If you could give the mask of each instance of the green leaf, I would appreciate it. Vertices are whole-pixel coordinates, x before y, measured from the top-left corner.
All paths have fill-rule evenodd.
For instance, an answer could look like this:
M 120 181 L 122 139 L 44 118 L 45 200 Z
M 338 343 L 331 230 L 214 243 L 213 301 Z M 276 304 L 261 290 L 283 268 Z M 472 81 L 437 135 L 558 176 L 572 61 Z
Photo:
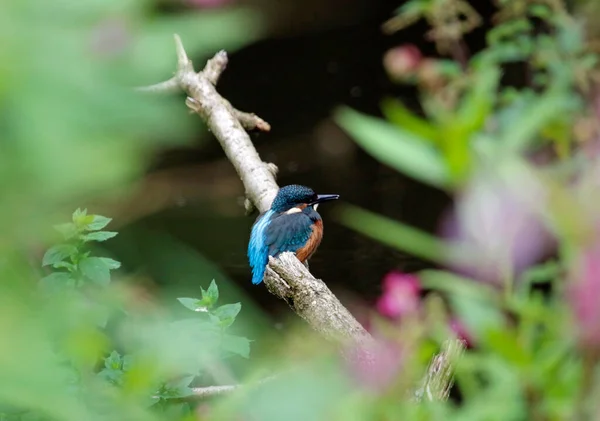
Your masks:
M 62 244 L 51 247 L 43 256 L 42 266 L 54 265 L 56 263 L 60 262 L 66 258 L 74 255 L 77 251 L 77 247 L 71 244 Z
M 506 328 L 502 329 L 490 329 L 486 331 L 481 345 L 490 348 L 497 355 L 510 362 L 516 367 L 524 367 L 531 361 L 531 357 L 525 349 L 523 349 L 523 339 L 519 340 L 519 339 L 514 331 Z
M 249 358 L 250 350 L 250 340 L 244 337 L 237 336 L 228 334 L 223 334 L 222 339 L 221 348 L 225 351 L 238 355 L 244 358 Z
M 110 370 L 120 370 L 122 366 L 122 360 L 120 354 L 115 350 L 107 357 L 106 357 L 104 361 L 105 365 L 106 368 Z
M 166 383 L 160 388 L 159 392 L 159 396 L 164 399 L 178 399 L 187 397 L 192 395 L 193 391 L 189 388 L 189 384 L 194 380 L 195 376 L 191 375 L 186 377 Z
M 184 306 L 189 309 L 193 311 L 200 312 L 207 312 L 208 310 L 207 306 L 202 305 L 202 301 L 195 298 L 188 298 L 182 297 L 184 298 L 178 298 L 178 301 Z
M 96 257 L 89 257 L 82 259 L 79 263 L 79 268 L 84 275 L 92 281 L 100 285 L 108 285 L 110 282 L 110 269 L 107 263 L 100 258 Z
M 172 398 L 174 398 L 179 399 L 188 397 L 193 395 L 194 393 L 192 389 L 188 387 L 182 387 L 177 389 L 173 389 L 173 394 Z
M 443 145 L 444 156 L 447 166 L 455 181 L 462 181 L 469 173 L 472 158 L 471 147 L 473 136 L 482 129 L 492 111 L 496 95 L 497 86 L 500 78 L 500 71 L 497 66 L 485 65 L 482 70 L 476 73 L 471 86 L 465 94 L 458 110 L 450 118 L 443 121 L 441 130 L 444 134 Z
M 419 272 L 419 278 L 424 288 L 435 290 L 447 294 L 459 294 L 474 300 L 487 300 L 492 304 L 497 297 L 497 291 L 490 285 L 476 281 L 472 279 L 460 276 L 453 273 L 441 270 L 424 270 Z
M 554 260 L 552 260 L 542 264 L 530 267 L 520 276 L 520 282 L 529 284 L 534 283 L 545 283 L 549 282 L 560 274 L 563 268 L 560 263 Z
M 102 229 L 108 225 L 112 220 L 112 218 L 108 218 L 100 215 L 92 215 L 92 221 L 86 225 L 86 230 L 91 231 L 101 230 Z
M 120 262 L 110 258 L 103 257 L 99 257 L 109 268 L 110 270 L 114 270 L 119 268 L 121 267 L 121 263 Z
M 498 47 L 497 43 L 504 42 L 508 42 L 515 38 L 518 34 L 527 34 L 532 28 L 532 24 L 525 18 L 518 19 L 514 19 L 491 28 L 486 35 L 488 45 L 494 45 L 494 47 Z
M 202 297 L 201 304 L 209 308 L 215 305 L 219 297 L 219 293 L 218 288 L 214 279 L 213 279 L 207 291 L 201 288 L 202 293 Z
M 433 5 L 432 1 L 424 0 L 410 0 L 395 10 L 397 14 L 422 15 L 428 13 L 432 9 Z
M 222 327 L 228 327 L 235 321 L 235 317 L 237 316 L 241 309 L 241 303 L 237 303 L 224 305 L 217 308 L 211 313 L 218 318 Z
M 169 389 L 177 389 L 185 387 L 187 387 L 191 384 L 195 377 L 194 375 L 190 375 L 177 380 L 172 381 L 167 383 L 165 387 Z
M 78 208 L 73 212 L 72 216 L 72 220 L 75 222 L 75 221 L 84 217 L 87 215 L 87 209 L 80 210 L 82 209 Z
M 558 46 L 565 52 L 573 54 L 579 53 L 582 49 L 584 45 L 584 41 L 585 37 L 583 29 L 581 25 L 574 24 L 563 22 L 560 26 L 556 37 Z
M 214 326 L 221 326 L 221 320 L 216 316 L 210 313 L 208 314 L 209 318 L 209 319 Z
M 74 237 L 77 233 L 77 228 L 74 223 L 65 223 L 63 224 L 56 225 L 55 224 L 54 229 L 61 233 L 66 240 L 70 239 Z
M 451 60 L 438 59 L 436 63 L 437 70 L 441 73 L 439 74 L 446 76 L 450 78 L 454 78 L 462 75 L 463 71 L 461 65 L 455 61 Z
M 122 367 L 123 371 L 129 371 L 132 366 L 132 365 L 135 361 L 133 356 L 131 355 L 124 355 L 122 359 Z
M 469 332 L 473 334 L 474 339 L 480 340 L 492 329 L 496 330 L 505 328 L 505 322 L 503 313 L 498 303 L 484 295 L 479 294 L 482 291 L 474 289 L 465 294 L 463 290 L 459 292 L 449 292 L 448 297 L 453 312 L 464 324 Z M 475 297 L 478 293 L 480 297 Z
M 87 215 L 87 209 L 82 210 L 78 208 L 72 215 L 72 220 L 78 230 L 85 229 L 89 224 L 93 222 L 94 219 L 94 215 Z
M 552 17 L 552 10 L 549 5 L 543 4 L 533 4 L 528 7 L 529 14 L 534 17 L 540 18 L 541 19 L 546 20 Z
M 570 109 L 572 105 L 569 99 L 557 92 L 549 92 L 532 101 L 520 111 L 519 116 L 508 125 L 501 139 L 499 139 L 499 145 L 514 151 L 522 151 L 528 148 L 536 138 L 539 133 L 545 126 L 566 113 Z
M 64 261 L 62 261 L 60 262 L 54 263 L 52 266 L 53 268 L 58 269 L 64 268 L 72 272 L 76 270 L 76 265 L 72 263 Z
M 91 233 L 87 234 L 80 235 L 80 239 L 84 241 L 85 242 L 92 241 L 96 241 L 100 242 L 105 241 L 116 236 L 118 234 L 117 232 L 105 231 L 100 231 Z
M 436 149 L 425 140 L 409 132 L 396 127 L 385 121 L 359 113 L 349 108 L 342 108 L 336 112 L 335 118 L 342 128 L 352 135 L 356 142 L 370 154 L 380 161 L 416 179 L 440 188 L 449 187 L 450 183 L 449 173 L 443 158 Z
M 486 65 L 483 69 L 476 73 L 476 77 L 472 80 L 472 85 L 462 102 L 456 116 L 467 133 L 471 133 L 482 128 L 492 110 L 497 90 L 501 75 L 501 71 L 498 66 Z
M 123 371 L 119 370 L 103 368 L 98 374 L 98 378 L 99 377 L 115 385 L 120 385 L 122 381 L 123 375 Z
M 54 272 L 40 280 L 40 285 L 42 289 L 53 292 L 63 290 L 66 288 L 71 288 L 75 286 L 75 281 L 72 277 L 70 273 L 64 272 Z
M 558 261 L 552 260 L 542 264 L 530 267 L 521 274 L 517 283 L 517 290 L 524 298 L 529 296 L 532 285 L 537 284 L 551 283 L 558 278 L 563 270 L 562 266 Z
M 392 98 L 387 98 L 382 101 L 381 107 L 385 118 L 397 126 L 414 134 L 434 144 L 438 142 L 438 133 L 435 127 L 426 120 L 419 117 L 412 112 L 396 99 Z
M 401 250 L 431 261 L 443 264 L 447 263 L 447 257 L 450 253 L 449 246 L 439 239 L 434 236 L 402 223 L 371 212 L 352 205 L 340 205 L 337 209 L 337 218 L 345 225 L 367 236 Z

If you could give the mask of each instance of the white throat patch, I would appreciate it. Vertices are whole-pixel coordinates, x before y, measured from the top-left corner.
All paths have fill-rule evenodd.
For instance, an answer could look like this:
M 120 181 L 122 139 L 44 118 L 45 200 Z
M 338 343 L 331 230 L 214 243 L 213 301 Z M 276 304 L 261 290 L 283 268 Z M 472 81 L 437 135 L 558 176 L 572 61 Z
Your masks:
M 302 211 L 301 209 L 297 207 L 294 207 L 285 212 L 285 214 L 290 214 L 303 212 Z

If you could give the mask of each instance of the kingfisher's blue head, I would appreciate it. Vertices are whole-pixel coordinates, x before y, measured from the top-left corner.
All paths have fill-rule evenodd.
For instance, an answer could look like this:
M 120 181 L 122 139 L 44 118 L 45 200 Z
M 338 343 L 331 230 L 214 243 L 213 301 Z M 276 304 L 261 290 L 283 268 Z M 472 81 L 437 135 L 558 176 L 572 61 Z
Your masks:
M 339 195 L 327 194 L 329 195 L 317 195 L 313 190 L 308 187 L 299 185 L 289 185 L 281 188 L 275 198 L 271 206 L 271 210 L 276 213 L 280 213 L 285 212 L 295 207 L 301 206 L 303 207 L 312 206 L 316 209 L 319 203 L 330 200 L 334 200 L 339 198 Z
M 252 283 L 259 284 L 263 279 L 269 256 L 274 256 L 287 251 L 294 252 L 300 261 L 304 262 L 314 253 L 320 242 L 323 234 L 323 224 L 320 216 L 316 211 L 318 204 L 325 201 L 334 200 L 340 197 L 336 194 L 318 195 L 310 188 L 298 185 L 288 185 L 280 189 L 268 211 L 259 216 L 252 228 L 248 249 L 249 262 L 253 272 Z

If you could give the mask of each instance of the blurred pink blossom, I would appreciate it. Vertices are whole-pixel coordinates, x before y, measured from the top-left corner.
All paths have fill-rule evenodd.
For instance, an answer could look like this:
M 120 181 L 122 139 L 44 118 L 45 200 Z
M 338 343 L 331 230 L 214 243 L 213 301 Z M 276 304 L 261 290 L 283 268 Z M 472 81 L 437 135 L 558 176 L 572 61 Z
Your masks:
M 470 333 L 465 325 L 460 320 L 456 318 L 452 318 L 449 323 L 450 329 L 456 334 L 458 339 L 464 341 L 467 348 L 471 348 L 473 345 L 473 339 Z
M 413 44 L 405 44 L 386 51 L 384 58 L 384 66 L 388 73 L 393 78 L 402 79 L 415 73 L 421 62 L 423 57 L 419 49 Z
M 206 403 L 200 403 L 196 408 L 196 413 L 197 419 L 201 420 L 210 418 L 211 410 L 211 406 Z
M 518 273 L 541 258 L 549 249 L 552 244 L 550 237 L 542 222 L 541 216 L 544 209 L 545 191 L 542 185 L 527 171 L 518 168 L 508 177 L 500 173 L 494 174 L 487 172 L 476 174 L 459 197 L 454 209 L 442 225 L 442 235 L 455 245 L 452 256 L 448 256 L 452 267 L 457 270 L 479 279 L 491 282 L 500 282 L 509 270 L 514 274 Z
M 123 53 L 131 43 L 132 35 L 126 21 L 116 18 L 111 18 L 103 21 L 93 28 L 90 41 L 92 52 L 100 56 L 113 57 Z
M 395 271 L 387 274 L 383 280 L 383 292 L 376 304 L 376 308 L 381 315 L 394 319 L 398 319 L 408 314 L 414 313 L 419 309 L 420 303 L 420 284 L 417 276 L 410 274 L 405 274 Z
M 600 306 L 598 302 L 600 295 L 600 243 L 597 242 L 582 252 L 576 260 L 571 270 L 571 283 L 567 291 L 567 297 L 573 313 L 578 332 L 578 340 L 581 347 L 589 350 L 600 351 Z
M 347 360 L 350 375 L 361 388 L 377 393 L 383 392 L 392 385 L 401 371 L 403 359 L 402 351 L 399 344 L 383 339 L 379 339 L 367 345 L 361 345 L 350 350 Z

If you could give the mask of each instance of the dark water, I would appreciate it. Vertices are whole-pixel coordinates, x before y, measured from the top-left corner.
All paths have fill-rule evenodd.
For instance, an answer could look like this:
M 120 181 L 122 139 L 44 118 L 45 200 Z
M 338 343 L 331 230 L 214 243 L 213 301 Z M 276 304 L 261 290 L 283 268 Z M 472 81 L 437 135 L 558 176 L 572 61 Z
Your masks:
M 280 170 L 278 181 L 280 185 L 296 183 L 308 185 L 320 193 L 339 193 L 342 200 L 405 222 L 430 232 L 435 231 L 438 218 L 449 202 L 443 194 L 406 178 L 369 157 L 335 126 L 330 117 L 331 111 L 341 103 L 373 115 L 379 115 L 378 104 L 384 96 L 394 95 L 413 107 L 417 104 L 415 92 L 411 88 L 395 86 L 389 82 L 381 65 L 381 58 L 386 49 L 403 42 L 413 42 L 430 51 L 433 47 L 423 41 L 424 25 L 419 25 L 409 31 L 390 37 L 380 33 L 379 25 L 399 3 L 381 1 L 372 3 L 372 12 L 355 24 L 307 34 L 267 39 L 231 54 L 229 66 L 219 84 L 219 91 L 240 109 L 255 112 L 272 124 L 274 130 L 268 134 L 252 135 L 263 160 L 276 163 Z M 245 253 L 250 229 L 256 215 L 245 216 L 241 202 L 242 186 L 215 140 L 199 130 L 198 147 L 164 152 L 152 170 L 157 173 L 181 171 L 160 186 L 171 194 L 174 206 L 156 206 L 156 211 L 124 227 L 114 250 L 132 271 L 149 274 L 160 285 L 174 286 L 180 291 L 196 291 L 199 284 L 209 282 L 205 277 L 221 272 L 249 294 L 262 308 L 270 312 L 285 311 L 285 304 L 272 297 L 263 286 L 252 286 Z M 393 268 L 409 272 L 424 268 L 428 264 L 359 235 L 336 222 L 330 214 L 335 203 L 318 208 L 325 221 L 325 237 L 319 250 L 310 263 L 312 272 L 342 296 L 371 301 L 379 294 L 381 276 Z M 203 255 L 211 269 L 178 267 L 167 271 L 160 263 L 170 257 L 153 251 L 152 244 L 166 234 L 174 240 L 173 254 L 184 244 L 188 252 Z M 148 195 L 158 194 L 153 186 Z

